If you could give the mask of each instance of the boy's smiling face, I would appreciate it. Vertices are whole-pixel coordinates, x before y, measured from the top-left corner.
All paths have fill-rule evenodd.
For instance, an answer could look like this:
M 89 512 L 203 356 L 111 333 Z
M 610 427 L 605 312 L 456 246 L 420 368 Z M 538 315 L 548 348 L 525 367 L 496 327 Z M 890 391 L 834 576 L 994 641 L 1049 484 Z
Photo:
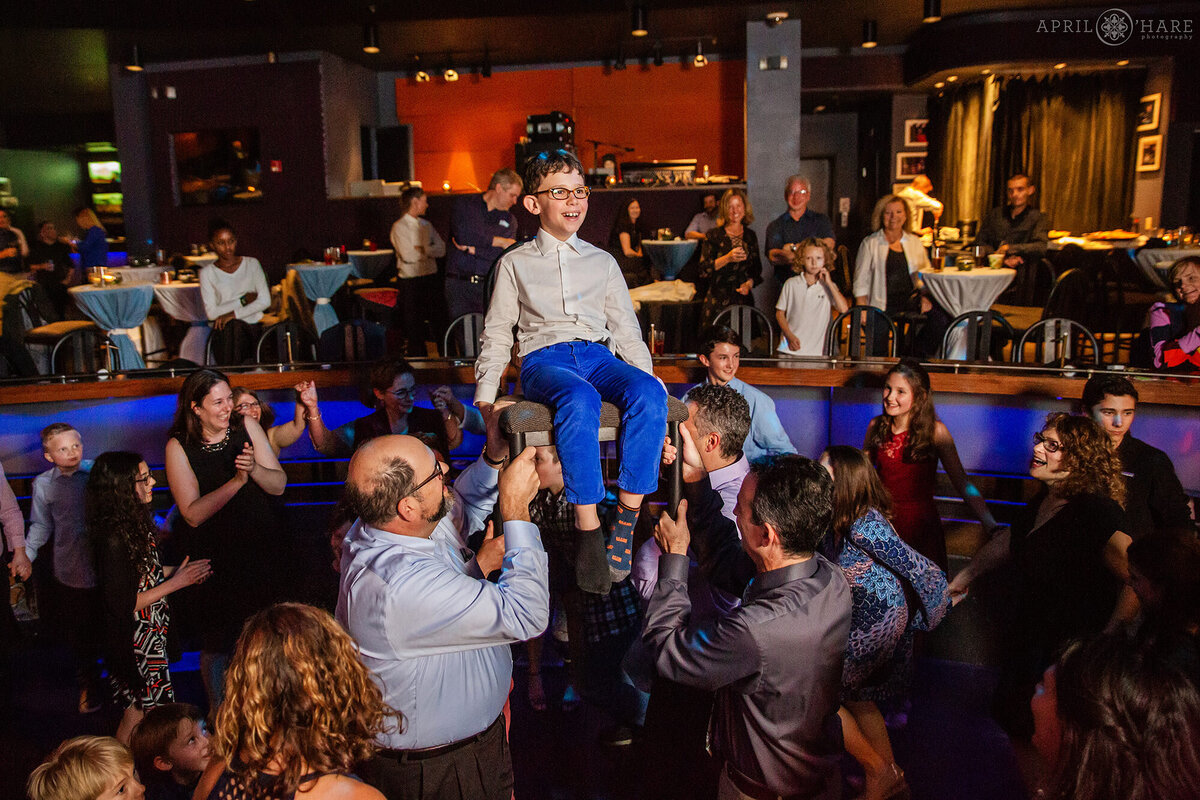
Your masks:
M 585 186 L 583 177 L 577 170 L 571 169 L 551 174 L 545 177 L 535 191 L 524 198 L 525 207 L 532 214 L 539 215 L 541 228 L 558 240 L 565 241 L 578 232 L 586 216 L 588 205 L 587 198 L 577 198 L 572 192 L 565 200 L 556 200 L 548 193 L 550 189 L 563 188 L 573 192 L 575 188 Z

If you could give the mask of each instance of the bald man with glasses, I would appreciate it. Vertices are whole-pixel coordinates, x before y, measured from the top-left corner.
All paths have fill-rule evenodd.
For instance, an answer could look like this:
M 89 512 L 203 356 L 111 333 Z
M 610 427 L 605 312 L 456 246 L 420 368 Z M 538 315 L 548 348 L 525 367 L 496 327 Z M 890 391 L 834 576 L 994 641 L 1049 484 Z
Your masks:
M 775 267 L 775 278 L 781 286 L 792 274 L 792 264 L 800 242 L 807 238 L 821 239 L 831 250 L 836 246 L 831 220 L 825 215 L 807 208 L 811 197 L 811 185 L 808 179 L 801 175 L 792 175 L 787 182 L 784 195 L 789 209 L 768 225 L 766 233 L 766 245 L 768 258 Z
M 349 465 L 345 496 L 360 517 L 343 541 L 337 619 L 354 637 L 388 704 L 403 715 L 403 724 L 379 736 L 380 752 L 359 770 L 364 779 L 389 798 L 511 798 L 514 778 L 502 714 L 512 675 L 511 643 L 539 636 L 549 622 L 547 557 L 528 509 L 538 488 L 532 446 L 506 465 L 507 446 L 498 429 L 499 406 L 485 412 L 489 443 L 480 459 L 465 469 L 451 488 L 445 481 L 447 466 L 418 438 L 400 435 L 380 436 L 359 447 Z M 481 528 L 496 506 L 504 528 L 497 533 L 490 527 L 477 556 L 467 548 L 467 535 Z M 488 583 L 486 575 L 500 569 L 498 582 Z

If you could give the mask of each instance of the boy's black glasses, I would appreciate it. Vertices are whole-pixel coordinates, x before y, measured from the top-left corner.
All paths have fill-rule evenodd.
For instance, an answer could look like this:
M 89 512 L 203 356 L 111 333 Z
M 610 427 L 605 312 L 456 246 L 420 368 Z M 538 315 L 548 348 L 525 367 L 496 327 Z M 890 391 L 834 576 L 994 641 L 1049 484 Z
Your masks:
M 545 193 L 550 194 L 553 199 L 560 200 L 566 200 L 571 193 L 578 199 L 586 199 L 590 194 L 591 188 L 583 185 L 570 189 L 563 187 L 556 187 L 533 192 L 534 195 Z

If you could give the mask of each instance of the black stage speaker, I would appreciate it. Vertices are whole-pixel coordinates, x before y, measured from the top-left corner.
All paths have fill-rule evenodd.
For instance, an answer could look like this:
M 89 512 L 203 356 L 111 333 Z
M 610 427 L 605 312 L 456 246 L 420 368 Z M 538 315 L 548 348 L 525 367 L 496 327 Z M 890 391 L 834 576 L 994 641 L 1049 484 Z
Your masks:
M 411 126 L 402 125 L 398 126 L 375 128 L 363 125 L 361 132 L 363 180 L 381 179 L 389 182 L 412 181 L 412 149 Z

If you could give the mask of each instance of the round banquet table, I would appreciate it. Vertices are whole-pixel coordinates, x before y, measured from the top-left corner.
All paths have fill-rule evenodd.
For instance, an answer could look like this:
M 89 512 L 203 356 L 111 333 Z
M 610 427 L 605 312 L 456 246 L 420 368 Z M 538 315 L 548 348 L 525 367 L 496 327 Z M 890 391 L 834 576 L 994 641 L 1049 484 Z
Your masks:
M 145 369 L 145 363 L 130 335 L 144 322 L 154 299 L 153 285 L 148 283 L 115 285 L 106 287 L 87 285 L 74 286 L 69 289 L 70 294 L 83 314 L 104 329 L 117 348 L 118 369 Z
M 642 240 L 641 246 L 645 254 L 662 274 L 664 280 L 674 280 L 695 252 L 699 242 L 694 239 L 681 239 L 664 241 L 650 240 Z
M 192 269 L 198 270 L 203 267 L 215 263 L 217 255 L 210 253 L 200 255 L 194 255 L 184 256 L 185 260 Z
M 1200 248 L 1192 247 L 1169 247 L 1167 248 L 1145 248 L 1135 254 L 1135 260 L 1144 273 L 1158 286 L 1169 289 L 1168 282 L 1169 271 L 1175 262 L 1186 257 L 1200 257 Z
M 211 332 L 210 325 L 203 303 L 199 283 L 177 283 L 160 284 L 153 286 L 153 292 L 161 307 L 172 318 L 189 323 L 189 328 L 180 346 L 179 356 L 200 365 L 207 364 L 207 342 Z
M 347 251 L 352 273 L 359 278 L 376 279 L 390 265 L 395 263 L 394 250 L 390 249 L 382 249 L 378 250 L 351 250 Z
M 1016 270 L 1009 268 L 976 268 L 966 272 L 949 268 L 941 271 L 921 270 L 920 276 L 939 305 L 953 318 L 968 311 L 980 311 L 989 309 L 1016 277 Z M 959 325 L 952 329 L 944 358 L 962 360 L 966 357 L 964 326 Z
M 347 263 L 330 265 L 320 264 L 295 264 L 288 267 L 295 270 L 299 276 L 306 296 L 314 302 L 313 321 L 319 338 L 324 331 L 337 324 L 339 320 L 330 302 L 330 298 L 347 280 L 351 272 L 351 265 Z

